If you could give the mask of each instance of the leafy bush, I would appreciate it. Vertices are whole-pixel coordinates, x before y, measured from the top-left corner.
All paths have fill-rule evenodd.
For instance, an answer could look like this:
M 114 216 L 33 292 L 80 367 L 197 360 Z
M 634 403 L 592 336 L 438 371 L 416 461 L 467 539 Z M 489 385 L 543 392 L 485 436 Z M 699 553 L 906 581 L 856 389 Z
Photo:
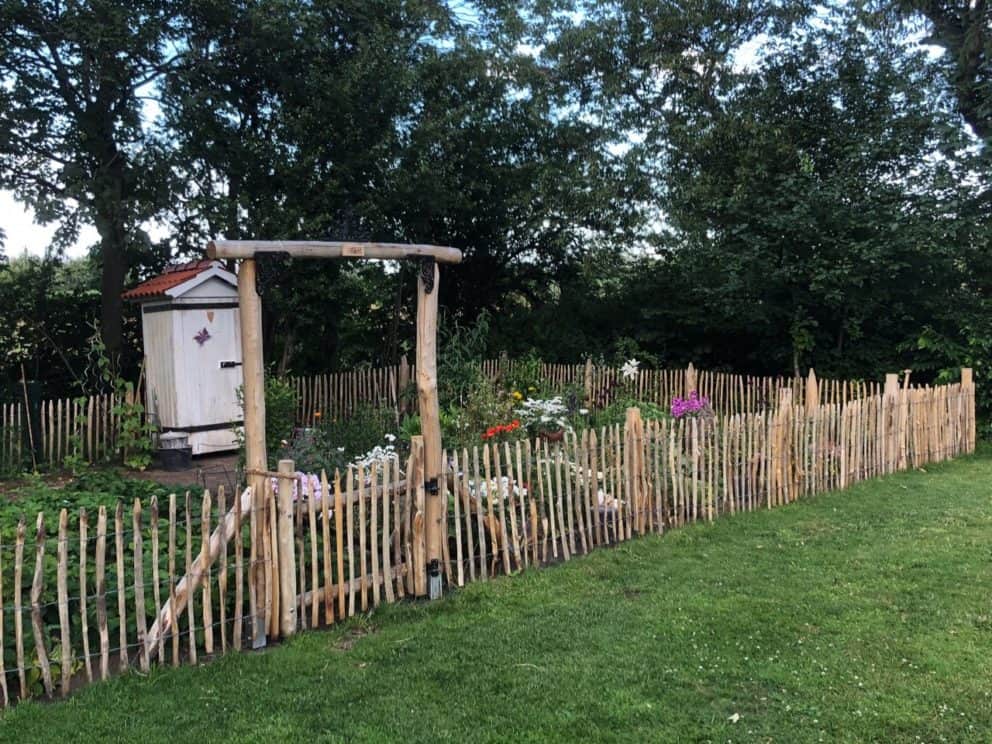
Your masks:
M 444 330 L 438 354 L 438 392 L 442 407 L 464 404 L 472 390 L 489 383 L 482 374 L 480 360 L 484 358 L 487 351 L 490 326 L 488 312 L 481 312 L 471 326 L 464 326 L 455 321 L 445 322 L 442 326 Z
M 361 406 L 352 413 L 342 419 L 323 421 L 316 427 L 297 430 L 286 443 L 275 450 L 277 459 L 293 459 L 297 470 L 310 473 L 319 473 L 322 469 L 331 475 L 335 469 L 346 469 L 349 463 L 354 462 L 375 447 L 385 445 L 387 437 L 396 429 L 396 413 L 390 408 L 378 408 L 370 406 Z

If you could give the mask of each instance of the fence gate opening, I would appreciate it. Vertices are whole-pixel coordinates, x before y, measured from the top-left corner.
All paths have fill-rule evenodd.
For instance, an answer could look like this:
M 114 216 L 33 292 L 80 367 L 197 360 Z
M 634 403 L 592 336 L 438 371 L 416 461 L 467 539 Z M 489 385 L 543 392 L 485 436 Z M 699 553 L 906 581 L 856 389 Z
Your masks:
M 328 241 L 237 241 L 215 240 L 207 245 L 207 255 L 213 259 L 235 259 L 241 261 L 237 274 L 244 377 L 244 425 L 248 484 L 251 489 L 254 509 L 261 509 L 267 458 L 265 439 L 265 409 L 261 311 L 261 302 L 256 288 L 257 257 L 268 254 L 295 258 L 409 260 L 418 260 L 416 332 L 416 380 L 424 449 L 423 470 L 427 581 L 427 595 L 433 600 L 441 595 L 441 570 L 444 509 L 441 500 L 442 453 L 436 367 L 439 274 L 437 263 L 461 263 L 462 255 L 458 249 L 434 245 Z M 265 619 L 256 614 L 253 626 L 253 647 L 266 645 Z M 264 596 L 266 576 L 258 570 L 251 580 L 258 597 Z

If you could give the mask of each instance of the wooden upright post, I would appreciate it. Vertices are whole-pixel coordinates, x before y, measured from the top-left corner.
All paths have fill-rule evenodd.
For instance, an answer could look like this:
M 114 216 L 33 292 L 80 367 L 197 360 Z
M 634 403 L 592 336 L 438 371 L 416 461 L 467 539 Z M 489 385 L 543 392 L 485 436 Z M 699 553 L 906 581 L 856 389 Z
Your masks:
M 690 362 L 686 370 L 685 381 L 685 389 L 684 394 L 686 397 L 690 396 L 692 392 L 697 390 L 697 380 L 696 371 L 693 364 Z
M 593 366 L 591 357 L 587 357 L 584 370 L 584 387 L 585 401 L 587 405 L 591 405 L 593 402 Z
M 421 259 L 417 288 L 416 376 L 421 427 L 424 443 L 424 468 L 426 555 L 428 579 L 428 595 L 431 600 L 441 596 L 442 535 L 444 531 L 444 510 L 441 497 L 440 480 L 442 468 L 442 456 L 439 405 L 437 390 L 436 357 L 439 272 L 436 262 L 431 259 Z
M 647 496 L 646 481 L 643 452 L 644 440 L 644 427 L 640 409 L 636 407 L 626 408 L 624 439 L 625 452 L 624 457 L 626 468 L 625 476 L 630 490 L 628 497 L 630 506 L 628 508 L 633 510 L 633 525 L 638 534 L 644 535 L 645 529 Z
M 819 391 L 818 382 L 813 368 L 810 368 L 806 382 L 805 399 L 806 415 L 811 415 L 819 406 Z
M 246 453 L 247 481 L 252 491 L 252 509 L 255 517 L 252 521 L 256 532 L 250 537 L 253 544 L 262 548 L 266 521 L 263 517 L 265 504 L 263 471 L 268 467 L 265 438 L 265 413 L 261 302 L 256 290 L 256 264 L 254 259 L 246 259 L 241 262 L 238 273 L 239 316 L 242 347 L 244 435 Z M 258 604 L 255 615 L 252 619 L 252 643 L 254 649 L 266 646 L 265 608 L 260 606 L 266 594 L 266 566 L 262 555 L 258 560 L 250 566 L 250 578 Z
M 966 452 L 970 453 L 974 452 L 976 443 L 975 394 L 975 389 L 973 372 L 973 368 L 961 368 L 961 390 L 965 398 L 964 404 L 965 408 L 965 419 L 963 425 L 966 441 Z
M 405 353 L 400 358 L 399 364 L 397 397 L 398 407 L 402 412 L 407 413 L 407 401 L 403 398 L 410 380 L 410 369 L 408 360 Z
M 279 479 L 278 496 L 278 564 L 280 615 L 279 622 L 280 634 L 284 637 L 294 636 L 297 626 L 297 588 L 294 539 L 294 524 L 293 513 L 294 509 L 293 492 L 295 476 L 294 460 L 280 460 L 278 464 Z

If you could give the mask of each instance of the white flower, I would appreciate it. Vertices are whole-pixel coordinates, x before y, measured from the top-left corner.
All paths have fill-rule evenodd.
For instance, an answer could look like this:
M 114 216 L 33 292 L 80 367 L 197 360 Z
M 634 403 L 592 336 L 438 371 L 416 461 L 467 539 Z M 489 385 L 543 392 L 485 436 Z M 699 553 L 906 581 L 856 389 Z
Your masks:
M 337 450 L 339 452 L 343 452 L 345 451 L 345 447 L 338 447 Z
M 640 362 L 635 358 L 631 358 L 625 362 L 621 369 L 622 378 L 630 380 L 633 379 L 638 375 Z
M 585 408 L 580 408 L 578 412 L 579 412 L 580 415 L 588 415 L 589 413 L 589 409 Z
M 389 433 L 388 433 L 384 435 L 384 437 L 387 441 L 391 443 L 395 441 L 396 439 L 396 435 Z

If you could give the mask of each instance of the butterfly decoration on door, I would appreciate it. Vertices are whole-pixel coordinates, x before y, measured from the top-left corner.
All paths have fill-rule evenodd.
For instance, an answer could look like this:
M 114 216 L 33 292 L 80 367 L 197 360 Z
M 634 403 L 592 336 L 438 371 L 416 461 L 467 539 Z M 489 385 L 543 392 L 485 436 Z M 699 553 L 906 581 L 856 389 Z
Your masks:
M 203 346 L 204 343 L 212 337 L 209 332 L 205 327 L 192 338 L 197 342 L 199 346 Z

